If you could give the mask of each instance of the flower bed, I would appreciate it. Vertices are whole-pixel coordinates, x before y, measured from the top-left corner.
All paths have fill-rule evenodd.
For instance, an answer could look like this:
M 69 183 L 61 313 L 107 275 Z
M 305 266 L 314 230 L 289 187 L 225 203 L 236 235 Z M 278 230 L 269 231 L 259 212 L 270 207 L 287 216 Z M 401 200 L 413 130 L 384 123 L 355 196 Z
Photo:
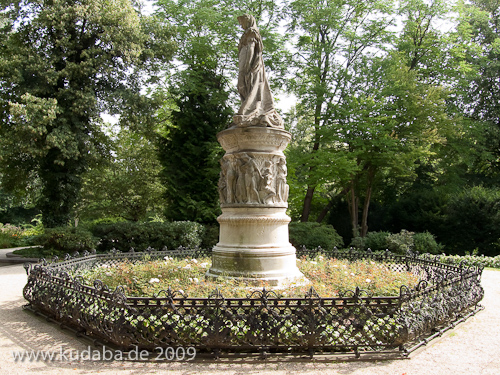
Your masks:
M 124 351 L 137 347 L 151 351 L 167 347 L 194 347 L 200 352 L 210 353 L 216 356 L 227 353 L 306 353 L 310 355 L 341 352 L 379 352 L 393 350 L 405 355 L 422 343 L 421 339 L 480 309 L 478 305 L 484 293 L 480 283 L 482 268 L 474 267 L 465 268 L 411 256 L 398 256 L 387 253 L 381 254 L 361 253 L 352 251 L 342 252 L 334 250 L 323 254 L 327 258 L 375 261 L 394 272 L 410 272 L 421 280 L 414 287 L 400 286 L 398 296 L 377 296 L 359 288 L 341 292 L 335 296 L 320 296 L 313 287 L 302 297 L 282 297 L 277 292 L 264 289 L 253 292 L 244 298 L 227 298 L 217 289 L 204 298 L 195 298 L 170 288 L 150 297 L 135 297 L 126 295 L 122 286 L 111 289 L 98 280 L 91 286 L 85 284 L 81 276 L 71 277 L 97 267 L 107 268 L 126 260 L 133 263 L 142 261 L 145 257 L 142 253 L 99 255 L 95 254 L 51 264 L 44 263 L 33 266 L 27 265 L 28 282 L 24 289 L 24 296 L 28 300 L 30 309 L 40 312 L 91 337 L 110 343 Z M 147 253 L 150 259 L 162 259 L 166 257 L 194 259 L 209 253 L 199 250 L 179 250 Z M 300 250 L 299 255 L 315 256 L 315 251 Z
M 253 291 L 264 288 L 273 289 L 269 283 L 261 282 L 258 286 L 248 287 L 245 282 L 237 279 L 205 279 L 204 275 L 211 266 L 211 258 L 207 256 L 199 258 L 175 258 L 167 255 L 162 259 L 152 259 L 147 253 L 141 261 L 126 259 L 111 265 L 105 263 L 84 271 L 78 271 L 70 276 L 82 276 L 85 284 L 92 285 L 95 280 L 100 280 L 111 289 L 121 285 L 126 295 L 130 297 L 150 297 L 161 291 L 170 288 L 190 297 L 207 297 L 216 287 L 227 298 L 243 298 Z M 376 262 L 368 259 L 360 259 L 352 262 L 345 259 L 330 258 L 319 254 L 313 257 L 305 255 L 297 259 L 298 266 L 310 283 L 306 285 L 293 283 L 276 291 L 278 296 L 301 298 L 307 293 L 311 286 L 316 290 L 317 294 L 323 297 L 336 297 L 343 293 L 358 287 L 374 295 L 399 296 L 401 284 L 413 288 L 418 284 L 419 278 L 412 273 L 399 270 L 393 271 L 383 263 Z

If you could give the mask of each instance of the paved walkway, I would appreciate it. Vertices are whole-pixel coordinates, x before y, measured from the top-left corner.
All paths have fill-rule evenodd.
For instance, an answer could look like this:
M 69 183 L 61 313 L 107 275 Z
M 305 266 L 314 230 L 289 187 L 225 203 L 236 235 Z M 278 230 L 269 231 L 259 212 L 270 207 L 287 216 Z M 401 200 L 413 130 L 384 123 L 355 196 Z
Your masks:
M 8 257 L 7 258 L 7 254 L 11 253 L 16 250 L 34 247 L 32 246 L 27 246 L 25 247 L 18 247 L 14 248 L 0 249 L 0 267 L 15 264 L 23 264 L 28 261 L 35 262 L 39 261 L 36 259 L 27 259 L 20 256 Z
M 300 374 L 409 375 L 473 375 L 500 374 L 500 271 L 484 270 L 482 283 L 486 291 L 483 303 L 486 309 L 433 342 L 423 349 L 412 354 L 410 359 L 372 362 L 358 362 L 330 363 L 309 361 L 295 362 L 264 362 L 257 360 L 227 363 L 187 362 L 155 363 L 149 362 L 97 361 L 58 360 L 50 362 L 14 362 L 12 351 L 35 351 L 56 352 L 72 350 L 81 352 L 89 348 L 87 342 L 81 341 L 72 334 L 46 322 L 42 319 L 22 310 L 22 305 L 26 303 L 22 296 L 22 289 L 26 282 L 26 276 L 22 265 L 0 267 L 0 375 L 35 374 L 116 374 L 222 374 L 226 375 L 247 374 Z

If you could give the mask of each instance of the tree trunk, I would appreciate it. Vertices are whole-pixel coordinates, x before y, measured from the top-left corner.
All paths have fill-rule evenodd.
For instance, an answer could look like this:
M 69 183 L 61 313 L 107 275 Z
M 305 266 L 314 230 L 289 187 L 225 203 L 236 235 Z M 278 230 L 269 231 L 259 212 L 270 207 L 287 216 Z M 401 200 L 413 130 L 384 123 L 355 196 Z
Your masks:
M 359 236 L 358 217 L 358 212 L 359 200 L 356 196 L 355 189 L 355 185 L 354 180 L 351 182 L 351 186 L 348 192 L 347 198 L 350 217 L 351 219 L 351 225 L 352 229 L 353 237 Z
M 300 220 L 302 222 L 307 222 L 309 218 L 310 213 L 312 204 L 312 200 L 313 198 L 316 185 L 313 186 L 309 185 L 308 186 L 304 200 L 302 214 Z M 317 139 L 313 146 L 312 152 L 315 153 L 319 148 L 319 139 Z M 312 165 L 309 169 L 310 172 L 313 171 Z M 316 129 L 318 129 L 318 125 L 316 125 Z
M 318 216 L 316 221 L 319 223 L 320 223 L 323 221 L 327 214 L 329 212 L 333 205 L 333 199 L 331 199 L 328 203 L 323 209 Z
M 313 194 L 314 196 L 315 186 L 308 186 L 305 198 L 304 197 L 303 211 L 300 220 L 302 222 L 306 222 L 308 221 L 311 209 Z
M 361 224 L 361 237 L 365 237 L 368 231 L 368 227 L 367 223 L 368 213 L 370 202 L 372 190 L 372 186 L 369 186 L 366 191 L 366 195 L 363 207 L 362 219 Z
M 361 224 L 361 237 L 365 237 L 368 231 L 368 226 L 367 222 L 369 209 L 373 187 L 373 182 L 375 175 L 375 168 L 369 168 L 368 173 L 368 182 L 366 191 L 366 195 L 363 207 L 362 219 Z

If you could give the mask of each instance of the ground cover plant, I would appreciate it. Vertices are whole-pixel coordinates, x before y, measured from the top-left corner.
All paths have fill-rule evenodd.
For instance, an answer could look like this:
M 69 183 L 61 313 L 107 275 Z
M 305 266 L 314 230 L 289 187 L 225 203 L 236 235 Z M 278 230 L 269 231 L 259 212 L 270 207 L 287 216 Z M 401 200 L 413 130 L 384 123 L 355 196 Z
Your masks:
M 161 291 L 170 288 L 187 296 L 200 298 L 207 297 L 217 288 L 225 298 L 238 297 L 245 297 L 253 291 L 242 282 L 235 280 L 206 280 L 204 275 L 211 265 L 211 259 L 207 257 L 195 259 L 190 258 L 178 259 L 167 256 L 161 260 L 150 260 L 146 255 L 143 260 L 134 262 L 127 260 L 114 264 L 102 264 L 93 268 L 79 273 L 88 285 L 92 285 L 96 279 L 100 280 L 112 290 L 121 284 L 127 296 L 153 296 Z M 354 290 L 358 287 L 377 296 L 398 296 L 402 284 L 412 288 L 418 284 L 418 277 L 408 272 L 402 272 L 392 271 L 387 264 L 370 260 L 347 261 L 329 258 L 319 255 L 313 258 L 306 256 L 297 259 L 298 267 L 310 281 L 309 285 L 292 284 L 287 289 L 280 289 L 277 293 L 280 297 L 289 298 L 295 297 L 302 298 L 312 285 L 321 297 L 336 297 L 348 291 Z M 252 289 L 256 290 L 271 286 L 262 283 Z
M 17 225 L 12 225 L 8 223 L 4 224 L 0 223 L 0 249 L 5 248 L 11 248 L 16 247 L 27 246 L 31 245 L 34 237 L 42 233 L 43 227 L 39 218 L 35 218 L 32 222 L 32 224 Z

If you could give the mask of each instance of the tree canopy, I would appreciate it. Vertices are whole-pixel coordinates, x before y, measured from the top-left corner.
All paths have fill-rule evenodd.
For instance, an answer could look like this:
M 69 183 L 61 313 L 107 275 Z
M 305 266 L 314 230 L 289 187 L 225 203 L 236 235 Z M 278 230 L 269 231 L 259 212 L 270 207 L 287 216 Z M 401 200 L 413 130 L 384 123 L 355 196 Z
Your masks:
M 169 34 L 150 19 L 141 16 L 128 0 L 103 1 L 99 0 L 64 0 L 42 1 L 2 1 L 3 24 L 0 45 L 0 109 L 1 154 L 4 186 L 12 189 L 24 185 L 35 177 L 41 181 L 42 190 L 38 204 L 42 212 L 45 226 L 65 225 L 71 217 L 71 212 L 78 199 L 81 183 L 81 175 L 102 152 L 103 134 L 100 128 L 100 114 L 104 112 L 117 113 L 126 108 L 126 103 L 139 94 L 144 82 L 144 73 L 153 67 L 152 63 L 169 59 L 173 50 Z M 150 38 L 156 27 L 164 32 L 157 34 L 162 38 L 152 43 Z

